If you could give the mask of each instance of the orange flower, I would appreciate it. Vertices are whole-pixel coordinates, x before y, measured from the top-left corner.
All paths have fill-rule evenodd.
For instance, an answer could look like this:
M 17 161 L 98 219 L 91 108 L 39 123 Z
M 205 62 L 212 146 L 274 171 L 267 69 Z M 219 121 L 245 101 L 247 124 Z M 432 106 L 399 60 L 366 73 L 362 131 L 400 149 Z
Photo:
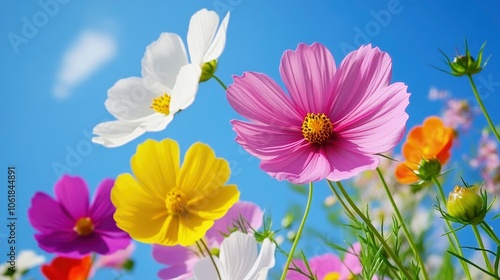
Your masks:
M 59 256 L 54 258 L 50 264 L 42 266 L 42 273 L 46 276 L 48 280 L 86 280 L 90 272 L 92 264 L 92 260 L 90 254 L 80 259 Z
M 445 127 L 441 119 L 435 116 L 431 116 L 426 119 L 422 126 L 417 126 L 411 129 L 403 146 L 403 155 L 406 161 L 399 164 L 396 168 L 395 175 L 397 180 L 403 184 L 411 184 L 422 180 L 427 181 L 433 177 L 438 175 L 441 169 L 441 165 L 446 163 L 450 156 L 450 151 L 453 140 L 453 129 L 449 127 Z

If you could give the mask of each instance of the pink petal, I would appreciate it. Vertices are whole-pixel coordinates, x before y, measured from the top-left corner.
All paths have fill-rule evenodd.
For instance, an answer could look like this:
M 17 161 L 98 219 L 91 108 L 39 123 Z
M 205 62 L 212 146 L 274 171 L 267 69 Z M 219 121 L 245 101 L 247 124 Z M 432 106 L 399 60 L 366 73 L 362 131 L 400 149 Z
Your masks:
M 360 47 L 359 49 L 348 54 L 339 67 L 332 82 L 331 94 L 335 97 L 333 107 L 330 116 L 333 122 L 340 122 L 351 117 L 353 111 L 360 105 L 364 104 L 365 101 L 381 87 L 388 86 L 391 78 L 392 65 L 391 60 L 388 54 L 368 45 Z
M 35 234 L 35 238 L 37 241 L 40 248 L 47 252 L 52 253 L 54 252 L 60 254 L 69 254 L 75 252 L 78 248 L 74 246 L 68 246 L 68 244 L 73 244 L 78 237 L 77 233 L 73 231 L 54 231 L 54 232 Z
M 112 220 L 114 225 L 113 215 L 116 209 L 112 203 L 110 197 L 111 190 L 114 184 L 114 179 L 104 179 L 100 184 L 97 189 L 91 206 L 89 211 L 89 215 L 93 221 L 96 228 L 100 226 L 100 223 L 110 219 Z
M 409 95 L 406 91 L 406 86 L 401 83 L 394 83 L 392 85 L 378 89 L 351 113 L 351 116 L 338 125 L 334 125 L 336 132 L 346 139 L 357 145 L 360 151 L 373 154 L 385 152 L 393 149 L 400 141 L 404 135 L 406 123 L 408 116 L 405 110 L 409 103 Z
M 305 272 L 303 273 L 309 274 L 308 270 L 305 264 L 302 260 L 294 259 L 290 265 L 289 268 L 286 279 L 289 280 L 308 280 L 309 278 L 302 274 L 292 269 L 300 269 L 300 271 Z
M 86 217 L 88 213 L 89 201 L 89 193 L 86 182 L 80 177 L 74 176 L 65 175 L 56 183 L 55 188 L 56 199 L 68 214 L 76 221 L 82 217 Z
M 264 160 L 273 158 L 282 154 L 283 150 L 294 149 L 304 144 L 304 139 L 299 126 L 294 127 L 270 126 L 263 124 L 248 123 L 236 120 L 231 121 L 231 122 L 237 134 L 236 141 L 243 146 L 243 148 L 253 155 Z
M 350 249 L 349 247 L 349 251 L 344 257 L 343 264 L 344 264 L 340 274 L 343 276 L 349 276 L 351 273 L 356 275 L 361 273 L 362 271 L 362 265 L 359 258 L 361 250 L 361 246 L 360 243 L 354 243 Z
M 270 160 L 263 160 L 260 165 L 261 168 L 272 176 L 280 180 L 287 180 L 295 184 L 302 184 L 325 179 L 328 174 L 333 170 L 321 146 L 315 146 L 308 143 L 294 150 L 290 149 L 282 151 L 282 154 Z
M 328 94 L 328 90 L 335 73 L 335 62 L 329 50 L 319 43 L 315 43 L 310 46 L 301 43 L 295 51 L 289 50 L 285 52 L 282 58 L 280 66 L 280 71 L 282 79 L 288 90 L 293 101 L 300 110 L 301 115 L 304 116 L 308 113 L 326 113 L 330 111 L 332 99 L 332 95 Z
M 250 120 L 257 122 L 272 125 L 285 126 L 301 124 L 305 115 L 296 113 L 290 100 L 276 83 L 270 78 L 264 74 L 251 72 L 245 72 L 242 77 L 234 76 L 234 83 L 230 85 L 227 91 L 227 97 L 230 104 L 239 114 Z
M 94 270 L 102 267 L 108 267 L 118 269 L 122 268 L 123 264 L 128 260 L 129 260 L 135 249 L 135 245 L 131 242 L 125 249 L 121 249 L 111 254 L 107 255 L 99 256 L 99 257 L 96 261 L 93 266 Z
M 322 255 L 311 258 L 309 262 L 311 270 L 315 273 L 318 279 L 323 279 L 330 272 L 336 272 L 340 273 L 341 270 L 344 265 L 340 259 L 336 255 L 329 253 Z
M 332 167 L 332 171 L 326 178 L 332 181 L 338 181 L 350 178 L 365 170 L 372 170 L 377 167 L 379 160 L 377 156 L 360 153 L 356 145 L 347 141 L 344 139 L 337 139 L 324 147 L 326 156 Z
M 158 272 L 158 275 L 159 279 L 181 280 L 190 279 L 192 278 L 192 273 L 194 266 L 195 265 L 189 266 L 189 267 L 183 264 L 179 265 L 177 265 L 162 269 Z
M 56 231 L 60 231 L 65 229 L 70 232 L 72 232 L 72 229 L 75 225 L 76 221 L 69 217 L 66 213 L 54 199 L 45 193 L 37 192 L 32 199 L 31 206 L 28 210 L 28 217 L 33 227 L 37 230 L 43 233 L 51 232 Z
M 96 232 L 96 236 L 97 234 L 101 240 L 106 244 L 106 245 L 105 249 L 104 246 L 101 251 L 95 251 L 102 255 L 107 255 L 112 254 L 118 251 L 118 250 L 122 250 L 128 247 L 131 243 L 131 239 L 128 234 L 122 231 L 120 235 L 114 234 L 107 235 L 109 234 L 100 234 Z
M 231 230 L 240 225 L 242 218 L 245 222 L 245 230 L 249 231 L 253 228 L 255 230 L 259 229 L 262 224 L 263 213 L 261 209 L 255 204 L 248 202 L 240 201 L 233 205 L 229 210 L 225 216 L 215 221 L 214 225 L 208 230 L 205 237 L 214 242 L 214 246 L 219 247 L 225 237 L 229 235 Z
M 168 265 L 168 267 L 163 269 L 158 272 L 158 277 L 161 279 L 175 279 L 180 280 L 189 279 L 196 263 L 199 259 L 193 251 L 190 250 L 193 248 L 184 247 L 179 245 L 175 246 L 164 246 L 155 244 L 153 247 L 153 257 L 157 262 Z
M 158 262 L 164 264 L 172 266 L 174 265 L 185 264 L 188 260 L 193 259 L 197 259 L 196 254 L 188 247 L 184 247 L 179 245 L 173 246 L 164 246 L 154 244 L 152 252 L 153 258 Z

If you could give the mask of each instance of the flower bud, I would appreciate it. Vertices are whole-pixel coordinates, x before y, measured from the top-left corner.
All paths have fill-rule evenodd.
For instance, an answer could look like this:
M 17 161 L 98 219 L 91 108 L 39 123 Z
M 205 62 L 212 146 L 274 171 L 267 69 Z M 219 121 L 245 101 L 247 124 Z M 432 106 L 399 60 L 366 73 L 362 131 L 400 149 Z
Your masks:
M 327 207 L 332 207 L 337 201 L 336 197 L 333 195 L 329 195 L 331 196 L 327 196 L 324 201 L 324 206 Z
M 289 229 L 294 221 L 294 215 L 290 213 L 287 213 L 285 217 L 283 218 L 281 222 L 281 226 L 285 229 Z
M 432 180 L 433 177 L 437 177 L 440 173 L 441 169 L 441 163 L 436 159 L 422 159 L 420 163 L 419 164 L 419 168 L 417 173 L 416 174 L 420 179 L 424 181 L 428 181 Z
M 455 76 L 472 75 L 478 73 L 483 69 L 486 64 L 486 62 L 482 65 L 482 61 L 483 51 L 486 44 L 483 44 L 477 56 L 477 60 L 472 57 L 468 48 L 467 42 L 465 42 L 465 55 L 457 55 L 452 62 L 447 58 L 451 71 L 450 73 Z
M 218 248 L 212 248 L 210 251 L 211 255 L 219 257 L 220 253 L 220 249 Z
M 456 186 L 452 192 L 450 192 L 447 203 L 448 214 L 466 224 L 471 224 L 476 225 L 483 221 L 486 214 L 486 208 L 484 205 L 483 199 L 477 192 L 477 187 L 471 187 L 469 188 Z
M 294 231 L 290 230 L 291 231 L 288 231 L 286 236 L 289 241 L 292 242 L 294 241 L 297 235 L 298 234 Z
M 204 82 L 208 80 L 213 77 L 214 74 L 217 69 L 217 62 L 216 60 L 212 60 L 212 61 L 204 63 L 201 68 L 202 68 L 202 73 L 200 78 L 200 82 Z

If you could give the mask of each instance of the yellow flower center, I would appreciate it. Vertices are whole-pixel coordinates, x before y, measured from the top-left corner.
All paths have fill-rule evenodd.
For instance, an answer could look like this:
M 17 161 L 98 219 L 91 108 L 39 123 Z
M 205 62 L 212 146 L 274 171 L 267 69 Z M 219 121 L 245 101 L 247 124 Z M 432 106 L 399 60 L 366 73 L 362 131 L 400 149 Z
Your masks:
M 337 272 L 331 272 L 327 273 L 324 277 L 323 280 L 336 280 L 340 279 L 340 274 Z
M 318 114 L 308 113 L 303 122 L 302 127 L 302 132 L 305 139 L 312 143 L 322 144 L 325 141 L 329 139 L 333 132 L 333 126 L 329 118 L 324 114 Z
M 177 189 L 174 189 L 167 194 L 166 202 L 166 206 L 170 214 L 178 215 L 181 214 L 185 212 L 187 207 L 187 201 L 183 192 Z
M 171 96 L 167 95 L 169 94 L 164 93 L 164 94 L 154 99 L 150 108 L 154 109 L 156 112 L 166 114 L 164 115 L 169 115 L 170 111 L 169 106 L 170 106 Z
M 94 225 L 92 221 L 89 217 L 85 217 L 81 218 L 77 221 L 75 227 L 72 229 L 80 236 L 85 236 L 89 235 L 94 232 Z

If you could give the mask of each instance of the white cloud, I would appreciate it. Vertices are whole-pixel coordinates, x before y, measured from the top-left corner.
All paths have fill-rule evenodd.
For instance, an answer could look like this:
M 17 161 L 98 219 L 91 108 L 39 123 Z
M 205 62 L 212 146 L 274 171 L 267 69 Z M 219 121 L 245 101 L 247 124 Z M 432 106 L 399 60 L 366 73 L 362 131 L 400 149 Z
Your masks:
M 73 89 L 115 56 L 117 49 L 115 39 L 110 35 L 87 30 L 80 33 L 78 37 L 63 56 L 61 66 L 57 75 L 57 80 L 53 90 L 55 98 L 64 99 L 68 97 Z

